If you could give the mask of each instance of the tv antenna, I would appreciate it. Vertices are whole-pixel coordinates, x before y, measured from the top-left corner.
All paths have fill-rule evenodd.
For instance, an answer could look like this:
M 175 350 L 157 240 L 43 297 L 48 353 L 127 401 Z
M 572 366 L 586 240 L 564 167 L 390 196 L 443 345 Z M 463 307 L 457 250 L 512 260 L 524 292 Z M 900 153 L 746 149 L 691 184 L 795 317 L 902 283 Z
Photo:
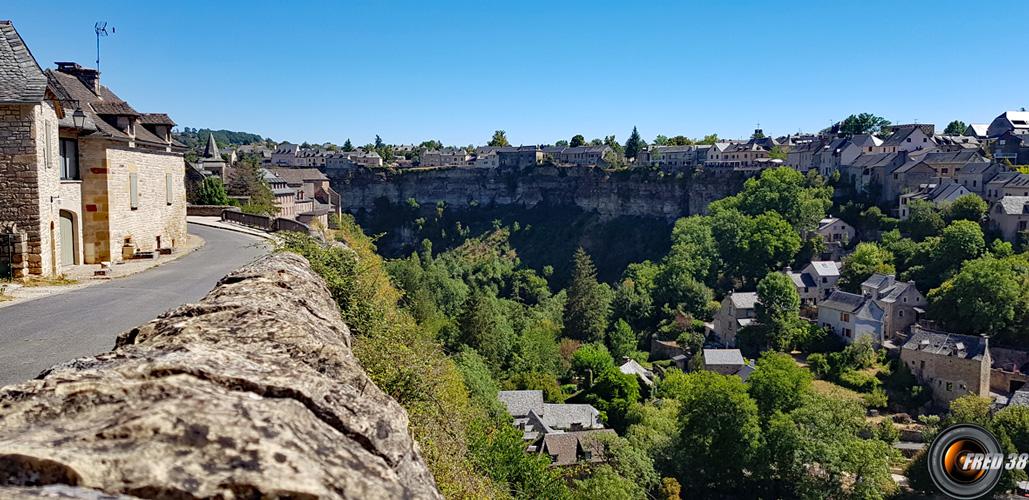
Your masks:
M 100 69 L 100 38 L 108 36 L 115 33 L 115 28 L 112 26 L 109 33 L 107 29 L 107 22 L 105 21 L 95 22 L 96 44 L 97 57 L 96 62 L 96 68 L 99 73 Z

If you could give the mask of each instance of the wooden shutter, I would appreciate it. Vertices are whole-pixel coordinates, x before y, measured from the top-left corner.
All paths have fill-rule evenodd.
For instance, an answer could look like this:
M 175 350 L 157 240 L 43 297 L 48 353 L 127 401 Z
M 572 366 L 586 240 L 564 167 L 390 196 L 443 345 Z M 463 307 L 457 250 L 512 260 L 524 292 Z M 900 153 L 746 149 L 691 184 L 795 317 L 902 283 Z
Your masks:
M 170 173 L 166 173 L 166 204 L 170 206 L 173 204 L 173 175 Z
M 139 205 L 138 194 L 138 174 L 130 173 L 129 176 L 129 186 L 130 204 L 130 208 L 134 210 L 138 209 Z

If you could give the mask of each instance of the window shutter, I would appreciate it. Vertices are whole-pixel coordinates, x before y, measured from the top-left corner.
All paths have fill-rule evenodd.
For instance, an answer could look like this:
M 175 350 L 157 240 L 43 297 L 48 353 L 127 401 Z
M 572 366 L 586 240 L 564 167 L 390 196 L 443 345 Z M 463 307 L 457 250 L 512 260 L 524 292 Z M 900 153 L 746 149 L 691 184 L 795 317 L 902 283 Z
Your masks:
M 138 209 L 139 205 L 138 194 L 138 174 L 130 173 L 129 176 L 129 186 L 130 204 L 130 208 L 134 210 Z
M 173 202 L 173 192 L 172 173 L 166 173 L 166 204 L 170 206 Z

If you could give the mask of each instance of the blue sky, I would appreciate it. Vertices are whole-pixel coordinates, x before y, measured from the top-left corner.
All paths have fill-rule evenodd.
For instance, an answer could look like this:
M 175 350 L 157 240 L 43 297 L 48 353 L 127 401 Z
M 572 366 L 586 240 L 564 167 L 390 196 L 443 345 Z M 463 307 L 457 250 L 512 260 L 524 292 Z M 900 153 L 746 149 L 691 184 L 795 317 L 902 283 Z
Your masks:
M 747 137 L 758 123 L 770 135 L 817 130 L 853 112 L 874 112 L 896 122 L 986 122 L 1004 110 L 1029 106 L 1029 66 L 1020 59 L 1029 2 L 1021 0 L 981 3 L 962 1 L 665 2 L 425 1 L 286 2 L 210 1 L 105 2 L 6 0 L 0 17 L 12 19 L 41 65 L 70 59 L 92 67 L 95 57 L 94 21 L 107 20 L 117 33 L 101 42 L 102 81 L 141 112 L 168 112 L 180 125 L 248 131 L 283 140 L 366 144 L 379 134 L 390 143 L 418 142 L 432 138 L 451 144 L 484 143 L 495 129 L 504 129 L 514 144 L 548 143 L 580 133 L 590 138 L 613 134 L 624 141 L 634 124 L 648 141 L 658 134 L 698 136 L 714 132 L 727 138 Z

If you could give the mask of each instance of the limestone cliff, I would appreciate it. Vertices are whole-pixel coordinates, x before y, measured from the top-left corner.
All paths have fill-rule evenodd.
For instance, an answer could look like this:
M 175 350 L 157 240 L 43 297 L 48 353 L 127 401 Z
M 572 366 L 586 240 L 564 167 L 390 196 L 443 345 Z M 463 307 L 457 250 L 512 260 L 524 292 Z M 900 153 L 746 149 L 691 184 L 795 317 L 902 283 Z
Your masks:
M 606 218 L 622 216 L 639 216 L 673 220 L 678 217 L 703 212 L 709 202 L 738 191 L 745 174 L 707 172 L 677 175 L 661 175 L 656 172 L 643 170 L 610 172 L 595 168 L 541 166 L 518 172 L 505 171 L 498 169 L 446 168 L 393 172 L 381 170 L 327 171 L 334 189 L 342 195 L 344 212 L 374 211 L 381 199 L 397 205 L 411 198 L 422 204 L 433 204 L 441 200 L 454 209 L 475 206 L 510 205 L 530 208 L 540 205 L 573 205 Z
M 103 494 L 169 498 L 317 498 L 439 498 L 434 482 L 409 433 L 406 412 L 370 381 L 350 351 L 350 334 L 322 280 L 297 255 L 276 253 L 230 274 L 201 302 L 177 308 L 120 337 L 115 351 L 53 367 L 39 379 L 0 389 L 0 498 L 31 496 L 102 498 Z

